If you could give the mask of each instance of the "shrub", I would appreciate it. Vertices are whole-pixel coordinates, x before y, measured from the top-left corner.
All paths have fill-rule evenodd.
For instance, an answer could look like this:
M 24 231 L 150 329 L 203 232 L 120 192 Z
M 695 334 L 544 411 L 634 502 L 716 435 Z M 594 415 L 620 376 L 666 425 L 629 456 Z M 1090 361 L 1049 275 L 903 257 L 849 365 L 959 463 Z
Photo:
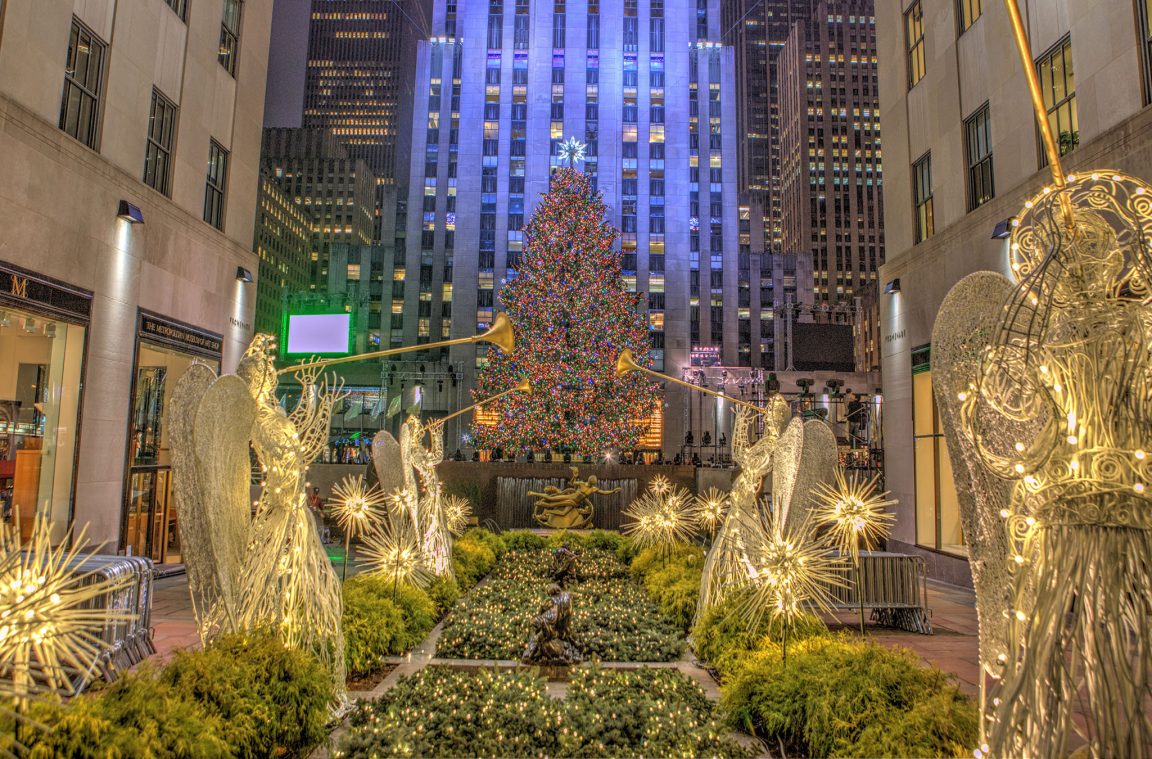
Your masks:
M 747 590 L 731 593 L 722 603 L 709 607 L 696 622 L 691 633 L 694 650 L 698 658 L 708 663 L 720 673 L 722 679 L 727 676 L 729 670 L 750 652 L 781 642 L 782 630 L 778 625 L 773 630 L 766 615 L 755 626 L 750 626 L 741 611 L 748 598 Z M 827 628 L 816 615 L 806 614 L 795 621 L 789 631 L 789 641 L 796 641 L 827 634 Z
M 619 550 L 625 539 L 619 532 L 597 529 L 582 535 L 583 545 L 587 548 L 594 550 L 598 550 L 612 552 Z
M 385 656 L 399 654 L 409 650 L 425 638 L 434 625 L 437 614 L 435 604 L 423 590 L 400 585 L 393 594 L 392 580 L 380 574 L 359 574 L 344 583 L 343 631 L 345 638 L 345 660 L 350 675 L 361 675 L 376 668 Z
M 425 591 L 427 595 L 434 605 L 437 617 L 442 617 L 462 595 L 458 582 L 453 576 L 443 575 L 434 578 Z
M 502 537 L 483 528 L 471 528 L 461 536 L 461 540 L 472 541 L 486 546 L 493 554 L 496 560 L 501 559 L 508 549 Z
M 445 487 L 445 493 L 449 495 L 453 495 L 467 499 L 470 503 L 472 512 L 474 515 L 479 513 L 483 504 L 483 490 L 478 482 L 464 481 L 456 482 L 447 483 Z
M 629 565 L 642 550 L 635 540 L 624 535 L 619 546 L 616 550 L 617 559 L 625 565 Z
M 546 539 L 540 535 L 527 530 L 517 530 L 503 533 L 501 537 L 506 548 L 511 552 L 522 551 L 520 552 L 536 551 L 544 548 L 549 543 Z
M 266 634 L 224 636 L 205 649 L 192 652 L 178 652 L 175 658 L 160 674 L 160 680 L 169 685 L 184 698 L 198 702 L 224 725 L 224 737 L 238 757 L 266 757 L 283 752 L 296 753 L 315 745 L 327 735 L 325 724 L 334 693 L 330 676 L 316 660 L 304 652 L 288 648 L 279 640 Z
M 220 717 L 161 680 L 150 666 L 144 665 L 140 670 L 123 677 L 102 690 L 88 692 L 65 705 L 57 703 L 34 703 L 30 716 L 45 727 L 45 731 L 25 730 L 24 742 L 30 745 L 30 757 L 41 759 L 66 756 L 81 759 L 121 756 L 184 757 L 193 759 L 235 756 L 226 737 L 226 727 Z M 0 734 L 14 734 L 14 726 L 0 724 Z
M 666 568 L 670 565 L 697 566 L 697 571 L 702 571 L 704 553 L 702 548 L 693 544 L 679 543 L 668 548 L 658 547 L 645 548 L 632 558 L 629 563 L 630 573 L 641 580 L 651 572 Z
M 644 584 L 650 598 L 658 603 L 663 613 L 675 621 L 686 632 L 691 626 L 699 598 L 701 578 L 701 570 L 699 566 L 688 566 L 680 564 L 674 564 L 652 572 L 645 577 Z
M 722 703 L 734 723 L 769 740 L 782 742 L 793 753 L 816 757 L 839 756 L 965 756 L 978 739 L 976 707 L 937 667 L 923 667 L 913 653 L 842 638 L 814 637 L 791 646 L 786 665 L 772 646 L 734 665 L 723 688 Z
M 459 585 L 463 588 L 470 588 L 490 572 L 496 561 L 494 552 L 482 542 L 470 538 L 466 536 L 456 540 L 453 546 L 452 561 L 453 571 Z

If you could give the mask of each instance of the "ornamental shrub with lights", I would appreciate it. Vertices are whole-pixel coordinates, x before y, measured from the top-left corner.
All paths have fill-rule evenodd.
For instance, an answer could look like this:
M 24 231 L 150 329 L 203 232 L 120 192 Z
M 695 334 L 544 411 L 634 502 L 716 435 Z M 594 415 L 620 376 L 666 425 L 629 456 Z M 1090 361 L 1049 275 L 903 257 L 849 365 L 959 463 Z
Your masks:
M 635 447 L 658 402 L 656 385 L 636 372 L 618 378 L 614 371 L 619 352 L 628 347 L 640 361 L 649 354 L 648 320 L 639 306 L 642 295 L 627 292 L 624 288 L 620 253 L 612 249 L 618 232 L 604 220 L 606 208 L 586 175 L 572 168 L 562 168 L 554 175 L 549 192 L 543 195 L 525 231 L 525 246 L 518 277 L 504 285 L 499 297 L 516 330 L 516 349 L 508 355 L 490 347 L 488 364 L 479 372 L 474 396 L 477 401 L 507 390 L 527 378 L 533 391 L 508 395 L 487 408 L 496 415 L 496 424 L 474 424 L 476 447 L 514 451 L 551 449 L 589 454 Z

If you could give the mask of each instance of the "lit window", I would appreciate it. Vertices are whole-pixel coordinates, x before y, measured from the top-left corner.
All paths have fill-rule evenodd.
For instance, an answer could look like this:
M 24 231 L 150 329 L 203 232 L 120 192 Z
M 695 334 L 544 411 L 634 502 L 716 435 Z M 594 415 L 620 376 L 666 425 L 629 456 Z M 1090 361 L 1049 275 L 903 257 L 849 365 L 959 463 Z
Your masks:
M 1078 124 L 1072 54 L 1070 38 L 1066 37 L 1036 62 L 1044 102 L 1051 130 L 1058 143 L 1060 155 L 1064 155 L 1078 146 Z M 1041 164 L 1046 165 L 1046 158 L 1041 150 Z
M 240 31 L 241 8 L 242 0 L 224 0 L 218 56 L 219 63 L 233 76 L 235 75 L 238 53 L 238 42 Z
M 925 76 L 925 52 L 923 12 L 920 0 L 916 0 L 905 13 L 905 36 L 909 87 L 913 86 Z
M 968 29 L 982 14 L 982 0 L 958 0 L 958 9 L 959 31 L 962 33 Z
M 915 242 L 919 243 L 931 237 L 934 232 L 933 207 L 931 163 L 931 156 L 929 152 L 912 165 L 915 214 Z

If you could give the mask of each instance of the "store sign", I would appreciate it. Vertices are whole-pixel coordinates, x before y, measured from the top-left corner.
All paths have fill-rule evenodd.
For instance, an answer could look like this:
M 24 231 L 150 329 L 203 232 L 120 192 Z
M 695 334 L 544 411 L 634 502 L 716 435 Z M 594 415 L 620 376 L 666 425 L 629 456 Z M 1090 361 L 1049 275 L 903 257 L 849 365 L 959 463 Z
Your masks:
M 22 305 L 37 305 L 40 310 L 56 315 L 79 318 L 85 321 L 89 318 L 91 309 L 91 294 L 69 288 L 38 277 L 30 273 L 0 263 L 0 301 Z
M 694 346 L 690 354 L 691 366 L 696 367 L 713 367 L 721 365 L 720 346 Z
M 190 349 L 194 352 L 218 357 L 222 351 L 222 340 L 220 336 L 201 331 L 148 314 L 141 314 L 140 329 L 140 336 L 145 339 L 166 344 L 177 348 Z

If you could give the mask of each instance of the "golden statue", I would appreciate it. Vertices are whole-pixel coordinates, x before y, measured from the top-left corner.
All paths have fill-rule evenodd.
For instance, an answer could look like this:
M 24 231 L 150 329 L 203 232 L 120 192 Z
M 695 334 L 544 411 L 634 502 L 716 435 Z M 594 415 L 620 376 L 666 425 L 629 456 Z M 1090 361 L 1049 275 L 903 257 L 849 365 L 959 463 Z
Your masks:
M 547 486 L 542 493 L 529 490 L 528 495 L 537 496 L 538 500 L 533 504 L 533 517 L 536 522 L 545 527 L 557 529 L 586 529 L 592 526 L 593 505 L 589 498 L 594 494 L 608 495 L 620 492 L 620 487 L 609 491 L 598 488 L 596 476 L 591 475 L 585 480 L 578 479 L 579 470 L 575 467 L 570 467 L 571 475 L 568 486 L 562 490 L 554 486 Z

